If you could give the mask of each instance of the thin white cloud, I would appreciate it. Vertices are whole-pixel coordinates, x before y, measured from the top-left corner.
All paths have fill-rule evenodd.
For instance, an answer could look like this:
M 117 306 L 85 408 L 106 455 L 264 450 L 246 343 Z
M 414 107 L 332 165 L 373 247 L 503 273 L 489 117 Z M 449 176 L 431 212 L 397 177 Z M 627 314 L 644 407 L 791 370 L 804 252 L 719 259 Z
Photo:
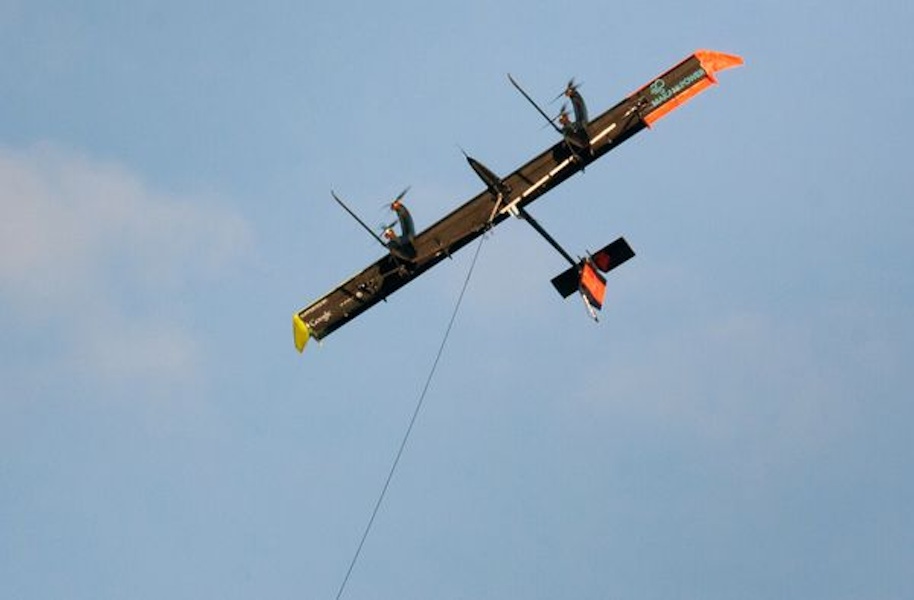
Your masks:
M 200 350 L 193 332 L 183 326 L 171 307 L 192 294 L 195 282 L 224 274 L 228 266 L 250 247 L 250 233 L 242 217 L 218 207 L 211 199 L 156 192 L 129 170 L 52 145 L 38 145 L 24 149 L 0 148 L 0 292 L 0 304 L 10 316 L 10 327 L 26 326 L 37 335 L 53 335 L 55 347 L 68 349 L 68 360 L 71 365 L 97 378 L 187 378 L 194 372 Z

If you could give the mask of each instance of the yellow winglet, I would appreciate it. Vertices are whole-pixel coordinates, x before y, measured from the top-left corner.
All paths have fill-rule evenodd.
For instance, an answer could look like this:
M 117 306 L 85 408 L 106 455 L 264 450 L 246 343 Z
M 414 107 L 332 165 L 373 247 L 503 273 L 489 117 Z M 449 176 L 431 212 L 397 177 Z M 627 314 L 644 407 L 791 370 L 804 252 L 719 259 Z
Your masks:
M 309 326 L 302 320 L 298 313 L 295 313 L 292 318 L 295 347 L 299 353 L 303 352 L 304 348 L 311 336 L 311 332 Z

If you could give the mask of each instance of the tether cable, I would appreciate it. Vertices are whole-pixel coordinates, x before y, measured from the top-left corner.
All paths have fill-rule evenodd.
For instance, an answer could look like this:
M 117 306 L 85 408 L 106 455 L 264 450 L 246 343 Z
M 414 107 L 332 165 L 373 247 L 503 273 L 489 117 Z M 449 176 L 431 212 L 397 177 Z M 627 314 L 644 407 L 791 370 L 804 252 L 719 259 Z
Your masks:
M 464 297 L 477 262 L 485 237 L 481 237 L 443 337 L 432 365 L 406 430 L 370 517 L 335 598 L 339 600 L 343 594 L 382 504 L 413 429 L 438 366 Z

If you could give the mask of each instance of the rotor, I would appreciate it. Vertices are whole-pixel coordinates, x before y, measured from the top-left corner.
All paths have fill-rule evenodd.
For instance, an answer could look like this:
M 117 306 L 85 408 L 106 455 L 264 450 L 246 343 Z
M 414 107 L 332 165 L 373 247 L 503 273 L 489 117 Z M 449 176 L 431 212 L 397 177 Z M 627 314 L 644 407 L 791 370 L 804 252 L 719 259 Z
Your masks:
M 582 83 L 576 83 L 573 76 L 568 82 L 564 90 L 554 98 L 551 102 L 555 102 L 563 96 L 570 98 L 578 91 L 576 90 L 584 84 Z
M 394 206 L 400 202 L 404 198 L 411 188 L 412 185 L 408 186 L 402 191 L 396 197 L 390 204 L 391 210 L 395 210 Z
M 405 188 L 392 200 L 388 203 L 387 201 L 381 205 L 382 208 L 386 208 L 392 211 L 396 211 L 395 206 L 403 200 L 403 199 L 411 189 L 411 185 Z M 383 222 L 379 224 L 377 229 L 383 234 L 387 231 L 392 229 L 398 222 L 398 218 L 388 223 Z

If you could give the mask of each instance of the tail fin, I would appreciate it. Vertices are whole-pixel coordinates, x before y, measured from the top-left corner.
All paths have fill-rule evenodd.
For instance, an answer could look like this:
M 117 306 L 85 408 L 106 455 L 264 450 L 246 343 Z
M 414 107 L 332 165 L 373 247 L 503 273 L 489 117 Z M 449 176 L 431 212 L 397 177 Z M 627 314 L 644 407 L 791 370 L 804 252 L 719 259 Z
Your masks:
M 604 301 L 606 288 L 606 280 L 594 267 L 592 261 L 584 260 L 580 280 L 580 290 L 587 301 L 588 305 L 599 311 L 602 307 Z M 591 315 L 596 318 L 594 314 Z

